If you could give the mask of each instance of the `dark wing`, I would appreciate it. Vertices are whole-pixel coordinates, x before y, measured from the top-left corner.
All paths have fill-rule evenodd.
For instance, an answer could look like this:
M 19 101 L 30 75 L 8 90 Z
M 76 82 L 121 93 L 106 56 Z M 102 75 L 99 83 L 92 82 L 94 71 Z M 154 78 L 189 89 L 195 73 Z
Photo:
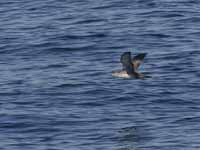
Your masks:
M 136 70 L 137 70 L 145 56 L 148 55 L 146 53 L 142 53 L 140 54 L 139 54 L 134 57 L 133 56 L 132 63 L 135 71 Z
M 128 74 L 130 74 L 134 72 L 134 70 L 131 57 L 131 52 L 126 52 L 122 54 L 121 57 L 120 62 L 121 62 L 123 66 L 123 70 L 126 70 Z

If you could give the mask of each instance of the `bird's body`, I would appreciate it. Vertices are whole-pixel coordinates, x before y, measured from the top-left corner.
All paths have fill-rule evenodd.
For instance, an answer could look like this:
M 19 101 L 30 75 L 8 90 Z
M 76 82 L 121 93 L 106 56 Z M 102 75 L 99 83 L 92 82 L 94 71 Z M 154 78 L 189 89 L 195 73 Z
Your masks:
M 123 69 L 121 70 L 116 70 L 112 72 L 112 75 L 117 77 L 128 78 L 137 78 L 141 79 L 145 78 L 145 76 L 137 71 L 139 66 L 140 66 L 141 62 L 144 58 L 146 55 L 146 53 L 142 53 L 135 56 L 136 57 L 131 58 L 131 52 L 126 52 L 121 55 L 120 63 L 121 62 L 123 66 Z
M 126 78 L 130 78 L 130 75 L 124 70 L 116 70 L 112 72 L 112 75 L 118 77 Z
M 146 77 L 141 73 L 136 72 L 129 74 L 128 75 L 127 71 L 123 70 L 116 70 L 112 72 L 112 76 L 124 78 L 137 78 L 142 79 Z

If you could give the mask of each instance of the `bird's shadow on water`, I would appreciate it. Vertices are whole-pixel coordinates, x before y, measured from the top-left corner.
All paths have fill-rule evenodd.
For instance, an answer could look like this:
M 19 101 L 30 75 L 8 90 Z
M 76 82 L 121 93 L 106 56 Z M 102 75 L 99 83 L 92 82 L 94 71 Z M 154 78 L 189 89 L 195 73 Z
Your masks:
M 133 126 L 129 126 L 131 127 L 127 127 L 119 129 L 117 133 L 117 139 L 119 150 L 136 150 L 136 146 L 139 141 L 139 138 L 137 134 L 138 134 L 137 132 L 137 128 Z
M 145 126 L 141 126 L 135 125 L 134 126 L 130 126 L 118 129 L 116 133 L 117 139 L 117 144 L 118 150 L 138 150 L 143 146 L 152 141 L 153 137 L 151 133 L 149 132 Z

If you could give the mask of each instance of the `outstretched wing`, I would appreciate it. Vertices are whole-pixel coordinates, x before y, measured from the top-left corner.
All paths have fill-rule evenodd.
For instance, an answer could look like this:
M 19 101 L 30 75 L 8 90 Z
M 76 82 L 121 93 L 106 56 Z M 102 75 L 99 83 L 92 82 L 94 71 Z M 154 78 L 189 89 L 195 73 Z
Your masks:
M 140 65 L 142 61 L 147 54 L 148 53 L 142 53 L 140 54 L 139 54 L 134 57 L 133 56 L 132 63 L 135 71 L 136 71 Z
M 120 62 L 121 62 L 123 66 L 123 70 L 126 70 L 128 74 L 130 74 L 134 72 L 134 70 L 131 57 L 131 52 L 126 52 L 122 54 L 121 57 Z

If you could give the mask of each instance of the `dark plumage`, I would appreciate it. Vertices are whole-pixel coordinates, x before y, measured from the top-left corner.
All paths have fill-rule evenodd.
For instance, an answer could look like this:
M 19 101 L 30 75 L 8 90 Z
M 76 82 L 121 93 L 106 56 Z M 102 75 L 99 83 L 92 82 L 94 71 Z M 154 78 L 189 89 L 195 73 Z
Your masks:
M 140 54 L 139 54 L 134 57 L 133 56 L 132 63 L 134 67 L 135 72 L 136 71 L 140 65 L 144 58 L 147 54 L 146 53 L 142 53 Z

